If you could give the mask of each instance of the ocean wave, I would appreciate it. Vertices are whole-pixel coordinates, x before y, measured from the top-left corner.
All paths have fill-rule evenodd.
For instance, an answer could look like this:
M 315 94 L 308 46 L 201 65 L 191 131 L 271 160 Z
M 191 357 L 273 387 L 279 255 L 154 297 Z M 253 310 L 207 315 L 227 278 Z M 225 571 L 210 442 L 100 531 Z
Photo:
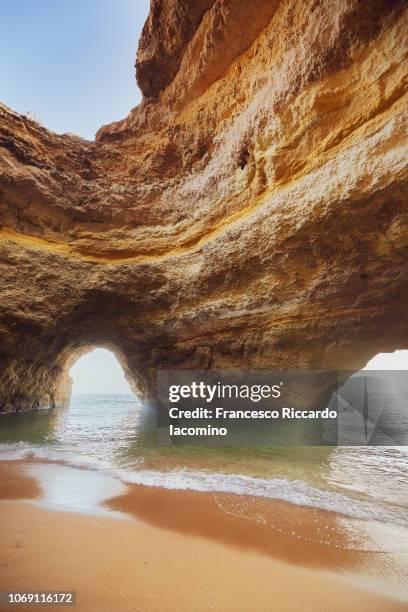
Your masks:
M 338 492 L 320 489 L 300 480 L 289 480 L 282 478 L 262 478 L 243 475 L 184 470 L 180 469 L 168 471 L 164 471 L 140 469 L 132 470 L 114 467 L 106 461 L 77 454 L 73 451 L 53 449 L 49 447 L 28 446 L 24 443 L 12 444 L 0 444 L 0 460 L 9 461 L 31 459 L 62 463 L 73 467 L 96 470 L 120 480 L 126 484 L 132 484 L 176 490 L 189 490 L 201 492 L 222 493 L 279 500 L 293 504 L 338 513 L 354 519 L 371 520 L 408 526 L 408 522 L 405 510 L 390 506 L 354 498 Z
M 80 454 L 74 451 L 70 451 L 63 449 L 53 448 L 42 445 L 28 445 L 24 442 L 16 443 L 0 443 L 0 461 L 17 461 L 27 459 L 31 459 L 62 463 L 80 468 L 97 469 L 101 469 L 112 470 L 112 465 L 106 461 Z
M 273 499 L 287 502 L 292 504 L 335 512 L 353 518 L 365 520 L 376 520 L 382 522 L 392 522 L 408 526 L 405 514 L 396 509 L 381 506 L 372 502 L 368 502 L 352 498 L 337 492 L 324 490 L 314 487 L 303 481 L 277 478 L 265 479 L 236 474 L 225 474 L 183 470 L 164 472 L 149 470 L 142 470 L 130 473 L 119 469 L 119 474 L 122 480 L 129 483 L 170 489 L 232 494 Z

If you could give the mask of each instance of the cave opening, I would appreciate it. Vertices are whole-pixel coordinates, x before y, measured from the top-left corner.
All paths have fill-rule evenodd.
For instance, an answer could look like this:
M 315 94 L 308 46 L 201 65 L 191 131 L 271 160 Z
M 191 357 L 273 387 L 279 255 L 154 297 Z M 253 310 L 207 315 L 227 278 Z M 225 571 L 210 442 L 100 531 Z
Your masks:
M 79 356 L 71 367 L 69 373 L 72 380 L 72 395 L 108 395 L 133 394 L 132 389 L 120 361 L 113 351 L 103 347 L 92 347 L 87 353 Z
M 0 56 L 8 59 L 8 66 L 2 63 L 2 102 L 47 128 L 58 133 L 70 133 L 92 140 L 100 127 L 124 116 L 141 101 L 141 93 L 135 81 L 133 61 L 136 42 L 139 38 L 149 13 L 149 0 L 139 0 L 135 2 L 111 2 L 71 0 L 70 2 L 28 2 L 24 4 L 24 19 L 21 18 L 21 6 L 11 3 L 2 6 L 2 18 L 0 22 Z M 23 39 L 31 53 L 22 53 L 21 44 Z M 72 32 L 75 32 L 75 46 L 73 42 Z
M 338 446 L 377 446 L 381 447 L 396 446 L 406 446 L 408 433 L 407 422 L 405 416 L 408 403 L 408 389 L 406 373 L 408 369 L 408 350 L 402 349 L 387 353 L 379 353 L 371 358 L 363 368 L 354 372 L 350 377 L 346 375 L 342 383 L 337 388 L 332 396 L 338 411 L 337 436 Z
M 393 352 L 387 353 L 379 353 L 369 360 L 369 361 L 366 365 L 362 370 L 408 370 L 408 349 L 401 349 Z

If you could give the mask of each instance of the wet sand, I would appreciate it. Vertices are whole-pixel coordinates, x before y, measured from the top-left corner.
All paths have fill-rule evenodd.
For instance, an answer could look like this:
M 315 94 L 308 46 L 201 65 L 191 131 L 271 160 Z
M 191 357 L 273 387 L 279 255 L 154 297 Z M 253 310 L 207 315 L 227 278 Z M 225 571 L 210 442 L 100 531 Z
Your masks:
M 220 501 L 213 494 L 129 486 L 126 493 L 109 501 L 108 505 L 127 514 L 123 518 L 87 515 L 76 512 L 54 511 L 20 499 L 29 497 L 41 499 L 38 483 L 25 475 L 24 465 L 14 462 L 0 464 L 0 483 L 12 482 L 0 504 L 2 538 L 0 548 L 0 590 L 75 590 L 77 594 L 76 610 L 93 611 L 137 610 L 147 612 L 183 612 L 211 610 L 244 612 L 257 611 L 306 611 L 383 612 L 407 609 L 407 605 L 351 583 L 323 568 L 336 565 L 336 555 L 340 559 L 345 552 L 333 545 L 331 554 L 322 555 L 322 545 L 306 541 L 312 527 L 305 525 L 304 542 L 266 527 L 225 511 L 226 499 Z M 361 561 L 362 552 L 352 552 L 338 563 L 352 571 Z M 286 505 L 275 508 L 275 514 L 288 509 Z M 293 518 L 303 510 L 295 507 Z
M 15 500 L 22 499 L 30 499 L 41 496 L 41 488 L 38 482 L 34 479 L 26 474 L 24 468 L 24 464 L 17 462 L 2 462 L 0 465 L 0 499 L 4 500 L 7 499 Z
M 125 494 L 106 501 L 108 507 L 134 516 L 154 526 L 211 539 L 236 548 L 256 551 L 291 563 L 317 568 L 350 570 L 366 562 L 371 556 L 373 565 L 378 562 L 378 554 L 366 550 L 369 541 L 364 541 L 364 550 L 350 549 L 346 525 L 353 521 L 346 521 L 344 527 L 335 512 L 324 512 L 316 508 L 298 506 L 277 500 L 248 497 L 238 495 L 174 490 L 132 485 Z

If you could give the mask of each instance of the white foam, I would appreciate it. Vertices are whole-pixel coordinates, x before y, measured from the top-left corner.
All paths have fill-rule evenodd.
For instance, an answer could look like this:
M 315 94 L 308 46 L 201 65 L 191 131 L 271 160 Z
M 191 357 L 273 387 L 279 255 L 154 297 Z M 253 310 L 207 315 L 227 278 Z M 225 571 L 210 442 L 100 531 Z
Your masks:
M 400 524 L 408 525 L 404 515 L 395 509 L 390 517 L 391 509 L 369 502 L 358 500 L 336 492 L 319 489 L 301 481 L 276 478 L 270 479 L 255 478 L 243 475 L 211 473 L 195 471 L 179 470 L 164 472 L 142 470 L 131 473 L 119 470 L 119 474 L 122 480 L 129 483 L 173 489 L 225 493 L 275 499 L 302 506 L 306 506 L 339 513 L 354 518 L 387 522 L 391 520 Z
M 24 443 L 16 444 L 0 444 L 0 460 L 36 459 L 67 464 L 74 467 L 97 470 L 119 479 L 125 483 L 176 490 L 189 490 L 205 492 L 225 493 L 280 500 L 293 504 L 339 513 L 352 518 L 398 524 L 408 527 L 408 519 L 402 509 L 369 501 L 354 498 L 338 492 L 320 489 L 300 480 L 289 480 L 281 478 L 257 478 L 240 474 L 225 474 L 200 471 L 181 470 L 161 471 L 141 469 L 133 470 L 113 467 L 106 461 L 80 455 L 72 451 L 60 450 L 42 446 L 28 446 Z
M 74 467 L 79 467 L 93 469 L 112 469 L 109 462 L 86 456 L 73 451 L 61 450 L 42 445 L 40 446 L 28 445 L 24 442 L 20 442 L 15 444 L 7 443 L 0 443 L 0 461 L 14 461 L 26 459 L 34 459 L 52 462 L 61 462 L 66 463 Z

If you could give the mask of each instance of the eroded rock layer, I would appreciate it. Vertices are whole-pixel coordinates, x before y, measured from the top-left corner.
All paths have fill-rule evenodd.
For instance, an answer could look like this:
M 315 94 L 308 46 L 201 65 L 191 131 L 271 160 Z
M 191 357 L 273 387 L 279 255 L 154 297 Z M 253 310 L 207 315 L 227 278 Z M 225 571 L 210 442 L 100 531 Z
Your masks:
M 101 128 L 94 143 L 69 135 L 57 135 L 3 106 L 0 110 L 0 405 L 3 410 L 24 409 L 68 398 L 69 390 L 68 368 L 89 346 L 110 346 L 118 355 L 128 375 L 142 394 L 150 395 L 158 368 L 361 368 L 374 353 L 408 347 L 408 223 L 407 198 L 408 2 L 384 0 L 292 0 L 199 0 L 154 0 L 139 46 L 136 74 L 145 99 L 125 120 Z

